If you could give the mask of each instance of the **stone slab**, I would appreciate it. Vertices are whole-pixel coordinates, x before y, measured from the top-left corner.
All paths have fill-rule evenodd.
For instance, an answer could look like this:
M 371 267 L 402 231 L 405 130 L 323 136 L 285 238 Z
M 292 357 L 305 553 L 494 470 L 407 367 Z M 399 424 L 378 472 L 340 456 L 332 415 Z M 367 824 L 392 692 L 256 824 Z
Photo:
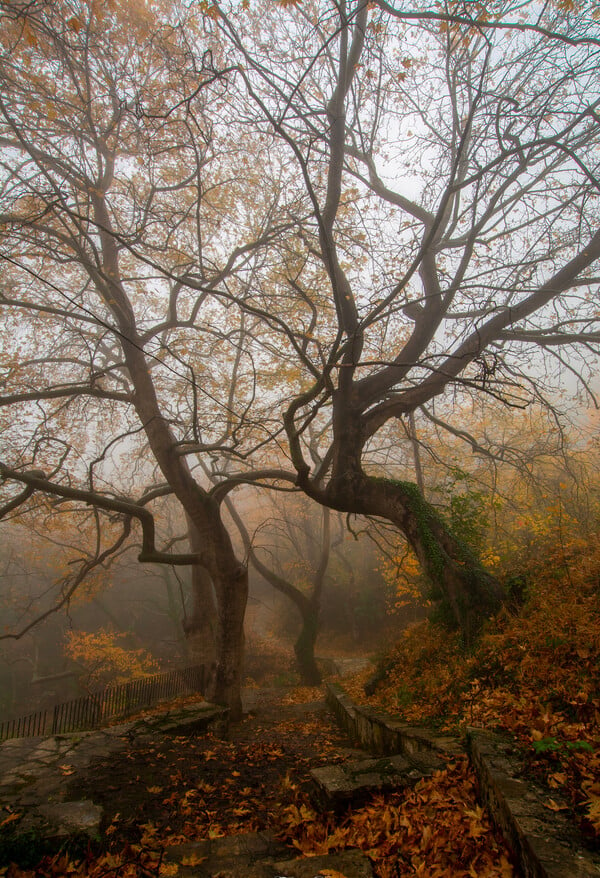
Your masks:
M 184 736 L 204 733 L 208 730 L 216 728 L 222 730 L 227 723 L 228 709 L 207 703 L 187 707 L 152 718 L 145 719 L 134 725 L 133 731 L 137 733 L 146 727 L 154 732 L 176 736 Z
M 287 848 L 276 841 L 273 836 L 266 832 L 256 832 L 203 840 L 172 846 L 166 849 L 164 859 L 166 863 L 174 863 L 178 865 L 177 878 L 209 878 L 216 874 L 223 876 L 244 876 L 244 878 L 272 878 L 274 873 L 272 865 L 274 858 L 285 857 L 288 852 Z
M 434 754 L 428 754 L 428 758 L 422 761 L 399 754 L 377 759 L 352 759 L 346 762 L 318 767 L 311 771 L 311 776 L 315 786 L 315 798 L 320 805 L 337 808 L 351 801 L 355 802 L 372 793 L 411 787 L 424 777 L 429 776 L 436 770 L 443 766 L 442 760 Z
M 274 863 L 276 871 L 273 877 L 284 878 L 320 878 L 330 872 L 337 872 L 346 878 L 372 878 L 373 874 L 371 863 L 367 856 L 358 850 L 348 850 L 335 854 L 330 854 L 326 856 L 308 857 Z
M 93 838 L 98 836 L 100 832 L 100 825 L 103 814 L 103 809 L 90 800 L 78 800 L 80 801 L 62 802 L 43 805 L 38 808 L 39 813 L 47 820 L 49 828 L 48 832 L 57 837 L 68 837 L 74 834 L 84 834 Z
M 246 833 L 214 839 L 207 839 L 174 846 L 166 849 L 164 859 L 167 864 L 175 862 L 178 866 L 177 878 L 212 878 L 217 875 L 221 878 L 320 878 L 332 872 L 340 873 L 345 878 L 372 878 L 373 873 L 370 861 L 366 855 L 356 849 L 314 857 L 289 857 L 290 851 L 274 839 L 268 832 L 258 833 Z

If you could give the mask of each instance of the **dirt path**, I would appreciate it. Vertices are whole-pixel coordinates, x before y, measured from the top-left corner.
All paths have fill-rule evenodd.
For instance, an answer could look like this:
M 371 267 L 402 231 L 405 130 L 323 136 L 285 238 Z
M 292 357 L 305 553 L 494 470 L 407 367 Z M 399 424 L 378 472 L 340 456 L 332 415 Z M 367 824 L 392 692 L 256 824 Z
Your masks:
M 68 798 L 91 799 L 103 808 L 112 849 L 158 835 L 166 845 L 226 834 L 270 829 L 279 819 L 283 810 L 294 805 L 299 793 L 307 788 L 310 770 L 315 766 L 342 760 L 351 744 L 334 723 L 323 701 L 294 704 L 284 689 L 250 691 L 245 701 L 248 711 L 244 721 L 232 726 L 226 738 L 211 734 L 194 737 L 157 736 L 153 741 L 140 746 L 133 742 L 131 748 L 91 765 L 88 774 L 68 785 Z
M 358 753 L 333 721 L 320 692 L 277 689 L 248 691 L 246 702 L 248 713 L 242 722 L 231 726 L 226 738 L 214 733 L 179 735 L 154 733 L 123 740 L 121 749 L 89 761 L 86 770 L 64 777 L 60 795 L 66 800 L 90 800 L 103 808 L 102 851 L 91 849 L 83 856 L 49 858 L 32 871 L 0 871 L 11 878 L 55 878 L 68 874 L 107 878 L 167 878 L 171 876 L 254 878 L 277 875 L 315 878 L 315 874 L 386 878 L 414 875 L 431 878 L 512 878 L 514 873 L 506 850 L 477 801 L 476 785 L 465 760 L 458 760 L 411 790 L 380 793 L 345 806 L 343 812 L 322 811 L 312 804 L 310 773 L 315 767 L 346 761 Z

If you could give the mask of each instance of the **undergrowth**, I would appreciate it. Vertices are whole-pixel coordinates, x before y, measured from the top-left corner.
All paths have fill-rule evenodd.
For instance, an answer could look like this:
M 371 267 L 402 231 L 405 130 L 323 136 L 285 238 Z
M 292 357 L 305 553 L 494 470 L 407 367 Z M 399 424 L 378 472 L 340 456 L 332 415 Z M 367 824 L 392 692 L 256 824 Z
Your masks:
M 519 610 L 504 609 L 489 623 L 476 645 L 466 652 L 459 636 L 428 620 L 409 628 L 383 661 L 386 673 L 369 701 L 412 723 L 426 723 L 447 730 L 464 731 L 467 726 L 485 727 L 512 735 L 522 747 L 528 769 L 558 793 L 562 793 L 577 815 L 584 834 L 594 846 L 600 845 L 600 598 L 599 587 L 600 561 L 591 565 L 589 557 L 580 559 L 576 575 L 565 569 L 549 572 L 529 588 L 528 598 Z M 365 702 L 363 679 L 356 677 L 350 687 L 354 696 Z

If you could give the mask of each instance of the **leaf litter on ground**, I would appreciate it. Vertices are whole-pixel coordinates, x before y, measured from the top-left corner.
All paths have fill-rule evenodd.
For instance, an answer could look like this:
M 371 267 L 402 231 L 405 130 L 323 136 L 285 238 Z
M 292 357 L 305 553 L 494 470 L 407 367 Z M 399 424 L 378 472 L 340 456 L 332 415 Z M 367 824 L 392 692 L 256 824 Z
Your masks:
M 358 847 L 371 858 L 377 878 L 415 875 L 436 878 L 513 878 L 509 854 L 478 802 L 475 780 L 465 760 L 455 761 L 407 793 L 378 794 L 341 814 L 317 811 L 309 797 L 311 768 L 347 759 L 351 746 L 322 705 L 314 705 L 322 690 L 304 689 L 273 697 L 271 703 L 233 728 L 230 741 L 215 736 L 159 738 L 95 765 L 88 790 L 78 779 L 70 789 L 70 797 L 88 795 L 104 807 L 108 821 L 102 850 L 89 850 L 85 856 L 72 860 L 62 854 L 44 859 L 34 871 L 10 866 L 0 872 L 6 878 L 56 878 L 73 873 L 91 878 L 120 878 L 177 875 L 178 863 L 164 862 L 165 851 L 174 845 L 249 832 L 269 831 L 290 848 L 290 856 L 313 856 Z

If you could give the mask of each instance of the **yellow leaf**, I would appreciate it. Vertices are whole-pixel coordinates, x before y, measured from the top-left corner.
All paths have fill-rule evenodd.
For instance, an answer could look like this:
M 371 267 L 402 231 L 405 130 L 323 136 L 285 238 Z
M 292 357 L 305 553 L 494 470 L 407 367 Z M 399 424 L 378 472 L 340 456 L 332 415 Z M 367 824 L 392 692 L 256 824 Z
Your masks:
M 0 822 L 0 828 L 5 826 L 10 823 L 20 819 L 22 813 L 12 813 L 1 821 Z
M 550 798 L 547 802 L 544 803 L 544 807 L 554 812 L 557 812 L 562 810 L 566 810 L 566 805 L 559 805 L 555 800 Z
M 194 853 L 189 855 L 182 858 L 181 863 L 184 866 L 196 866 L 202 863 L 207 858 Z

